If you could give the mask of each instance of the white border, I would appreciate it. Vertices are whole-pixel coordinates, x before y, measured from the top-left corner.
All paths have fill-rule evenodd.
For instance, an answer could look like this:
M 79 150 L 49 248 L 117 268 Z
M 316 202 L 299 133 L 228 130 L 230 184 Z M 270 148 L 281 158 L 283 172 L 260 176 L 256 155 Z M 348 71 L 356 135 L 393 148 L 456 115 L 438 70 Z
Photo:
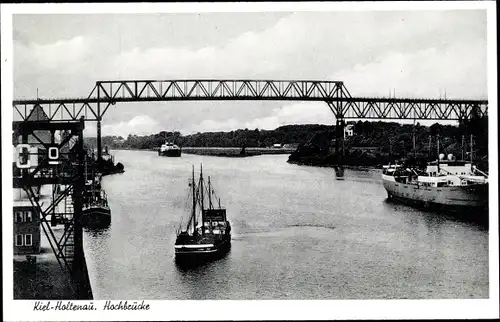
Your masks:
M 490 298 L 486 300 L 339 300 L 305 301 L 195 301 L 147 301 L 153 308 L 149 311 L 115 311 L 67 312 L 61 311 L 37 312 L 31 311 L 35 301 L 13 301 L 12 266 L 12 216 L 2 216 L 3 238 L 3 283 L 4 316 L 6 320 L 47 320 L 62 321 L 83 319 L 88 320 L 233 320 L 257 320 L 366 319 L 467 319 L 498 318 L 499 311 L 498 274 L 498 199 L 497 100 L 496 65 L 497 60 L 496 27 L 496 3 L 472 1 L 468 2 L 384 2 L 326 3 L 312 2 L 290 3 L 176 3 L 167 4 L 131 3 L 117 5 L 113 4 L 33 4 L 1 5 L 1 29 L 2 133 L 2 169 L 4 174 L 11 173 L 12 156 L 10 144 L 12 115 L 13 86 L 12 41 L 12 14 L 87 13 L 145 13 L 166 12 L 175 13 L 186 12 L 253 12 L 286 11 L 358 11 L 375 10 L 379 11 L 432 10 L 458 10 L 487 9 L 488 78 L 490 166 L 490 233 L 489 237 L 490 255 L 489 267 L 490 277 Z M 2 182 L 2 213 L 7 214 L 12 212 L 12 184 L 10 175 L 4 175 Z M 102 307 L 106 301 L 93 301 L 96 307 Z M 194 304 L 198 310 L 192 310 Z

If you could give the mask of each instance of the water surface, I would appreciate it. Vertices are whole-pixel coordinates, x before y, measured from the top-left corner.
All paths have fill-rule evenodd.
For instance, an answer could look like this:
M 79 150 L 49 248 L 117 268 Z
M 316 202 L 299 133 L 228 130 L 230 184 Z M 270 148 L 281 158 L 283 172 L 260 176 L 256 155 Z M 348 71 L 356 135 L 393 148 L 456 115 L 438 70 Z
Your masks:
M 463 222 L 442 214 L 422 211 L 387 201 L 378 170 L 346 170 L 340 178 L 334 169 L 300 166 L 286 163 L 288 155 L 265 155 L 246 158 L 225 158 L 185 154 L 180 158 L 159 157 L 155 151 L 114 151 L 115 159 L 124 164 L 126 172 L 102 179 L 112 211 L 112 223 L 109 229 L 99 232 L 86 232 L 84 241 L 88 267 L 95 299 L 231 299 L 235 300 L 266 299 L 347 299 L 488 298 L 488 229 L 472 223 Z M 211 179 L 231 222 L 233 238 L 231 251 L 225 258 L 193 270 L 180 270 L 174 263 L 175 230 L 181 220 L 189 214 L 188 181 L 193 163 L 198 174 L 200 162 Z

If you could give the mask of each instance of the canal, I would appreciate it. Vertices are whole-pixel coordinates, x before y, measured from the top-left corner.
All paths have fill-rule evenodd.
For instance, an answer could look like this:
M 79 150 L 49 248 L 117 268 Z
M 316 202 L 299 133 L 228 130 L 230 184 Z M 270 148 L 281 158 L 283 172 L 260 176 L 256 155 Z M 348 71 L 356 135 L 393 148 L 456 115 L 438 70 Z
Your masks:
M 488 232 L 486 228 L 437 213 L 420 211 L 407 206 L 387 202 L 379 170 L 345 170 L 341 178 L 334 169 L 300 166 L 286 163 L 288 155 L 265 155 L 246 158 L 225 158 L 185 154 L 180 158 L 161 157 L 150 151 L 112 151 L 116 159 L 124 164 L 126 173 L 104 177 L 103 182 L 112 212 L 112 224 L 107 230 L 97 232 L 85 231 L 84 244 L 91 283 L 95 299 L 152 299 L 165 300 L 188 299 L 226 299 L 239 300 L 262 299 L 426 299 L 488 298 Z M 233 230 L 232 249 L 225 258 L 193 270 L 180 270 L 174 263 L 174 245 L 176 228 L 189 210 L 188 181 L 193 163 L 199 175 L 199 164 L 203 162 L 204 174 L 209 175 L 222 204 L 226 206 Z

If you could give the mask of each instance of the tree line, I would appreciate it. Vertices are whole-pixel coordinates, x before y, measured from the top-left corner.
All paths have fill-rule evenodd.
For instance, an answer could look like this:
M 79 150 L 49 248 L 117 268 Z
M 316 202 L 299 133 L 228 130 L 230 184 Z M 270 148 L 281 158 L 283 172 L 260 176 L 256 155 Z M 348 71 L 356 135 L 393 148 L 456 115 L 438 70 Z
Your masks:
M 355 159 L 370 158 L 370 153 L 389 159 L 417 155 L 435 159 L 438 151 L 437 141 L 439 137 L 439 152 L 446 155 L 452 154 L 459 158 L 470 159 L 470 135 L 473 134 L 473 157 L 475 161 L 482 161 L 487 160 L 488 150 L 488 117 L 476 117 L 464 122 L 457 126 L 436 123 L 430 126 L 425 126 L 418 123 L 414 124 L 402 124 L 394 122 L 375 122 L 367 121 L 347 122 L 347 125 L 352 125 L 354 134 L 346 138 L 343 142 L 347 159 L 350 155 Z M 332 148 L 335 144 L 336 132 L 336 126 L 332 125 L 310 124 L 281 126 L 273 130 L 243 129 L 226 132 L 208 132 L 184 135 L 179 132 L 173 132 L 163 131 L 155 134 L 140 136 L 131 134 L 126 138 L 119 136 L 102 136 L 102 145 L 114 149 L 143 149 L 154 150 L 159 148 L 166 141 L 171 141 L 182 147 L 267 147 L 277 144 L 298 144 L 300 149 L 307 153 L 332 157 Z M 95 138 L 86 138 L 86 145 L 95 146 Z M 371 147 L 377 149 L 372 149 L 364 155 L 359 152 L 364 147 Z

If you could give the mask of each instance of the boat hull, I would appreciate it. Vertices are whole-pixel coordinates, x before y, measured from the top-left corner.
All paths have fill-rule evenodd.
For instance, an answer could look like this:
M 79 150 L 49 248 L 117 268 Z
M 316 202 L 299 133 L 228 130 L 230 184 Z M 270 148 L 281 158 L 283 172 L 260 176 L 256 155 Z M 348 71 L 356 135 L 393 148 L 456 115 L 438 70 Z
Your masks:
M 109 226 L 111 222 L 111 213 L 109 208 L 96 206 L 94 207 L 90 207 L 83 210 L 81 220 L 82 225 L 89 228 L 103 228 Z
M 424 186 L 415 184 L 395 182 L 390 176 L 383 176 L 383 184 L 388 194 L 388 198 L 402 201 L 406 203 L 428 207 L 434 207 L 458 211 L 467 211 L 471 209 L 486 209 L 488 205 L 488 184 L 479 184 L 464 186 L 454 186 L 440 187 Z
M 230 236 L 224 239 L 218 243 L 210 244 L 212 245 L 197 244 L 193 244 L 175 245 L 175 260 L 177 264 L 184 265 L 197 265 L 205 263 L 222 258 L 228 253 L 231 247 L 231 240 Z
M 174 157 L 180 157 L 181 155 L 181 150 L 179 149 L 174 149 L 172 150 L 167 150 L 163 151 L 159 150 L 158 153 L 159 156 Z

